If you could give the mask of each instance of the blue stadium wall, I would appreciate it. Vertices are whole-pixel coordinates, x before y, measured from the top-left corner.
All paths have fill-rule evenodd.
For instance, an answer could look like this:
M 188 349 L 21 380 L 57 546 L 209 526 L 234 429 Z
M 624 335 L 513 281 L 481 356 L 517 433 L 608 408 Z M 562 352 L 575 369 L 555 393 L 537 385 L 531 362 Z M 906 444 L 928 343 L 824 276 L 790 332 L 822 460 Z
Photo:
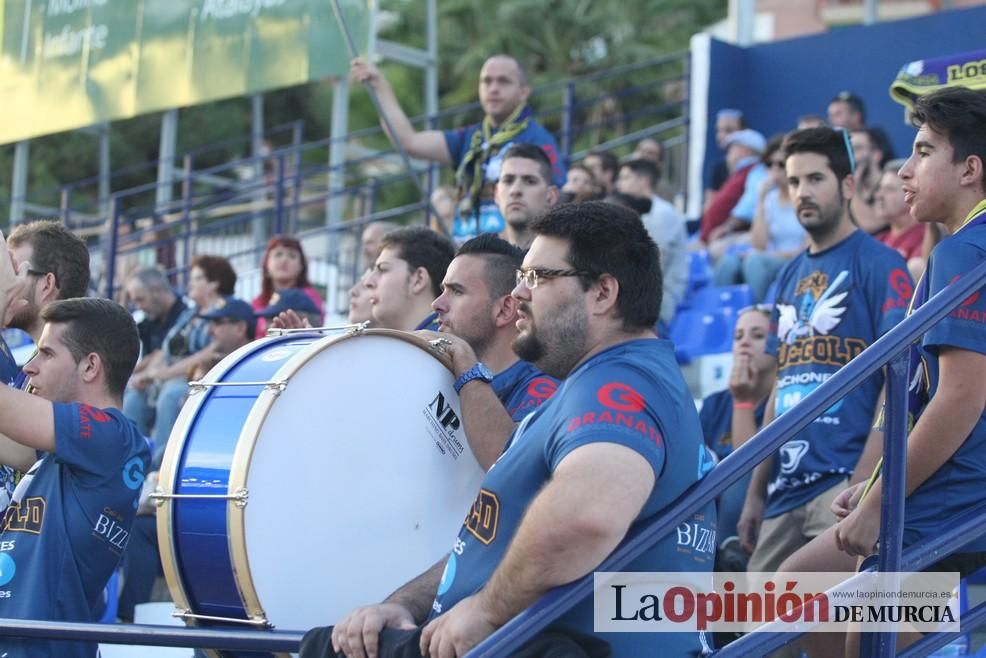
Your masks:
M 693 128 L 704 132 L 705 156 L 701 176 L 705 180 L 711 167 L 722 158 L 714 139 L 716 110 L 727 107 L 743 110 L 750 126 L 769 136 L 795 128 L 797 117 L 807 114 L 825 114 L 829 100 L 839 91 L 848 90 L 860 96 L 866 104 L 867 123 L 887 129 L 898 156 L 909 153 L 914 131 L 904 121 L 904 108 L 889 97 L 889 86 L 902 66 L 912 61 L 986 48 L 986 6 L 967 9 L 941 12 L 913 19 L 836 29 L 822 34 L 742 48 L 713 39 L 709 41 L 707 95 L 704 117 L 696 117 L 694 105 L 692 111 Z M 706 83 L 693 78 L 693 85 Z

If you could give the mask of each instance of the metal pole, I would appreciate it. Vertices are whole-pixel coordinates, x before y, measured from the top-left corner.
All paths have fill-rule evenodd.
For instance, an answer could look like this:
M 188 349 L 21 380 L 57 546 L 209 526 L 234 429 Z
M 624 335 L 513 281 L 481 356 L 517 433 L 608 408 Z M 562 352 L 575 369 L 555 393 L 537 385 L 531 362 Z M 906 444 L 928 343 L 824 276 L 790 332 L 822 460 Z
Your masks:
M 99 134 L 99 170 L 98 193 L 98 211 L 101 216 L 106 216 L 108 208 L 108 204 L 111 186 L 111 164 L 110 141 L 110 123 L 104 123 L 100 125 Z
M 561 154 L 562 160 L 566 167 L 570 164 L 570 160 L 573 142 L 573 131 L 576 99 L 575 90 L 575 82 L 570 80 L 565 85 L 563 95 L 563 103 L 561 137 Z
M 329 227 L 338 227 L 342 222 L 345 203 L 345 170 L 348 128 L 349 96 L 349 84 L 346 76 L 340 76 L 333 81 L 331 129 L 331 139 L 329 152 L 328 197 L 326 201 L 326 212 L 325 225 Z M 327 253 L 331 256 L 338 253 L 338 236 L 336 231 L 329 231 L 328 236 Z
M 176 109 L 166 111 L 162 114 L 160 134 L 158 165 L 158 185 L 156 193 L 156 205 L 159 213 L 173 200 L 174 162 L 176 148 L 178 113 Z
M 738 45 L 745 47 L 753 45 L 754 39 L 755 20 L 757 5 L 756 0 L 737 0 L 736 28 L 736 41 Z
M 427 0 L 426 7 L 426 47 L 428 55 L 428 63 L 425 69 L 425 113 L 430 119 L 430 129 L 437 129 L 438 97 L 438 44 L 436 0 Z M 439 168 L 433 164 L 429 169 L 428 178 L 428 197 L 430 210 L 430 197 L 433 190 L 438 187 L 440 180 Z
M 878 22 L 878 0 L 864 0 L 864 25 L 871 25 Z
M 22 222 L 24 218 L 26 196 L 27 192 L 30 143 L 28 139 L 16 143 L 12 179 L 10 210 L 10 223 L 11 227 Z
M 119 230 L 115 199 L 111 197 L 108 203 L 108 213 L 107 218 L 108 234 L 105 252 L 106 294 L 108 298 L 113 299 L 115 270 L 118 245 L 118 230 Z
M 267 189 L 265 177 L 266 159 L 271 154 L 265 153 L 264 136 L 264 114 L 263 95 L 254 93 L 251 97 L 251 135 L 252 155 L 254 163 L 254 178 L 256 192 L 254 196 L 255 207 L 261 208 L 265 200 Z M 251 223 L 252 241 L 254 245 L 262 245 L 266 242 L 265 220 L 263 211 L 255 211 Z

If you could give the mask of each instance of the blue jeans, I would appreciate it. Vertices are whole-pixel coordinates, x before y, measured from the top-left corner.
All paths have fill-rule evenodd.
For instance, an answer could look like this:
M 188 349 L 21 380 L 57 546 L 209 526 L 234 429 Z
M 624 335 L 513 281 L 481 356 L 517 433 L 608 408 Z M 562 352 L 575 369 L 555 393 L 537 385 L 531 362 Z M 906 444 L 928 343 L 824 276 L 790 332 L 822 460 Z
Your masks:
M 152 436 L 155 446 L 155 458 L 162 454 L 188 391 L 187 378 L 177 378 L 161 383 L 159 390 L 156 405 L 156 411 Z
M 151 432 L 151 427 L 154 421 L 155 408 L 148 401 L 149 389 L 139 390 L 133 389 L 128 387 L 125 391 L 122 410 L 125 416 L 132 420 L 137 426 L 138 430 L 145 436 L 150 436 Z

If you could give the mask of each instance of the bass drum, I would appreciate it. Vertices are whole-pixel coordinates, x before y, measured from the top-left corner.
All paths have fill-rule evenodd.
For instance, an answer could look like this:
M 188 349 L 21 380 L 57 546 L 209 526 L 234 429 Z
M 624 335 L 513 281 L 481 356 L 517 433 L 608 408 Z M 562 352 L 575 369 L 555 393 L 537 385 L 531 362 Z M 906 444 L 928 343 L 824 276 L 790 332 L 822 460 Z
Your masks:
M 478 491 L 483 472 L 468 447 L 449 364 L 425 341 L 403 331 L 367 330 L 338 335 L 292 334 L 258 340 L 229 355 L 200 382 L 195 383 L 171 435 L 160 471 L 157 518 L 159 545 L 166 578 L 180 616 L 189 624 L 206 627 L 304 629 L 333 623 L 356 606 L 377 602 L 447 554 Z

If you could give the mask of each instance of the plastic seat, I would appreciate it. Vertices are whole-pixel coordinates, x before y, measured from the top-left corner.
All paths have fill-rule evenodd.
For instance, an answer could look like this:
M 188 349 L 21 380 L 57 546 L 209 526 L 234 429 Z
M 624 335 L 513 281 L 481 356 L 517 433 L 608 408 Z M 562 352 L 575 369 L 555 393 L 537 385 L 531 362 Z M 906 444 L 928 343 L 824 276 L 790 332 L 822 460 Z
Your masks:
M 689 276 L 686 297 L 692 292 L 708 285 L 711 280 L 711 265 L 708 252 L 704 250 L 690 252 L 689 271 Z
M 670 338 L 675 346 L 676 358 L 680 364 L 687 364 L 699 356 L 731 352 L 733 332 L 735 325 L 735 312 L 730 307 L 709 311 L 690 309 L 684 310 L 675 315 L 670 331 Z
M 711 312 L 723 309 L 730 309 L 734 312 L 753 304 L 753 297 L 751 288 L 745 284 L 726 286 L 707 286 L 695 292 L 687 302 L 690 309 Z

